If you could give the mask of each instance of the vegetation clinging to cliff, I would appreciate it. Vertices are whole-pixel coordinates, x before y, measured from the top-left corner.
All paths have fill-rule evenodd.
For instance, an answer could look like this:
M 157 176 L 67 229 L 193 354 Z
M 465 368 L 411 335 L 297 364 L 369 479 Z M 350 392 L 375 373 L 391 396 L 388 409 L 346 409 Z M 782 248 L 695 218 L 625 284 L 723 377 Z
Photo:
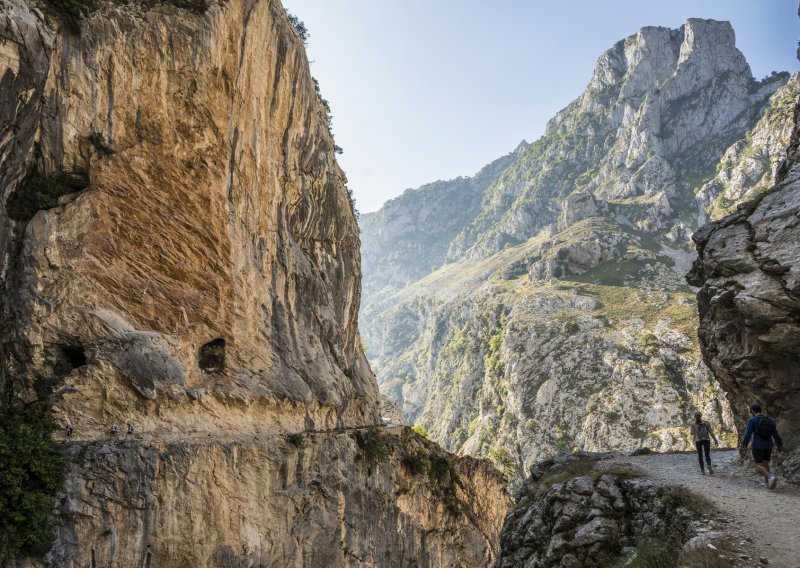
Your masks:
M 45 553 L 52 540 L 53 534 L 48 522 L 48 517 L 54 510 L 54 496 L 63 484 L 63 459 L 50 435 L 55 429 L 55 424 L 46 406 L 40 403 L 25 405 L 13 401 L 4 409 L 0 418 L 0 562 L 4 563 L 23 554 L 32 555 Z
M 47 11 L 59 19 L 65 25 L 67 29 L 76 34 L 80 34 L 80 26 L 81 20 L 87 17 L 97 10 L 100 4 L 97 0 L 44 0 Z M 210 5 L 210 0 L 166 0 L 169 4 L 196 14 L 204 14 Z M 150 8 L 162 3 L 152 0 L 138 0 L 139 4 L 146 8 Z
M 387 440 L 379 427 L 370 427 L 369 429 L 356 431 L 356 441 L 359 447 L 364 453 L 367 462 L 371 465 L 379 464 L 388 461 L 393 452 L 393 447 Z

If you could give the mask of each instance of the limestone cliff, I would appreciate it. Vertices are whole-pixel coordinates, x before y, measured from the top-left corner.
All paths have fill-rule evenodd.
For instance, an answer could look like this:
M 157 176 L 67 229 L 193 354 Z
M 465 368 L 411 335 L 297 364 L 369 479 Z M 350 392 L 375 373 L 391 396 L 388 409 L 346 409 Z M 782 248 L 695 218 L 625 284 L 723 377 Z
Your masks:
M 70 467 L 58 517 L 56 542 L 47 559 L 54 565 L 222 566 L 221 554 L 234 565 L 305 566 L 390 566 L 401 560 L 422 565 L 478 565 L 490 563 L 506 500 L 498 477 L 487 463 L 448 459 L 440 479 L 427 482 L 426 464 L 412 480 L 400 462 L 419 443 L 407 434 L 394 434 L 392 460 L 379 466 L 350 436 L 381 421 L 377 386 L 363 354 L 357 328 L 361 278 L 358 229 L 327 124 L 301 41 L 277 0 L 228 0 L 198 14 L 172 6 L 104 3 L 80 24 L 79 34 L 23 0 L 7 0 L 0 8 L 0 169 L 3 332 L 9 375 L 2 391 L 49 401 L 61 426 L 72 426 L 75 438 L 66 443 Z M 122 437 L 129 423 L 134 433 L 121 443 L 109 431 L 116 424 Z M 316 431 L 299 449 L 299 435 Z
M 13 114 L 2 151 L 7 168 L 3 188 L 6 198 L 27 190 L 25 174 L 31 166 L 85 177 L 86 188 L 63 199 L 59 207 L 38 213 L 27 223 L 13 222 L 20 250 L 5 250 L 16 265 L 6 274 L 6 304 L 13 318 L 15 358 L 22 374 L 52 378 L 60 392 L 60 415 L 84 435 L 100 433 L 112 422 L 136 421 L 140 429 L 221 429 L 234 406 L 241 421 L 253 424 L 280 406 L 296 407 L 294 428 L 349 425 L 376 419 L 376 393 L 357 338 L 356 322 L 359 299 L 358 233 L 302 48 L 283 18 L 279 4 L 236 2 L 214 7 L 203 17 L 169 7 L 147 11 L 112 4 L 90 18 L 80 36 L 52 32 L 31 12 L 16 3 L 5 11 L 7 45 L 20 45 L 18 58 L 21 77 L 36 76 L 29 86 L 18 80 L 4 81 L 3 101 L 16 101 L 22 92 L 31 105 Z M 214 340 L 223 340 L 224 363 L 205 373 L 200 366 L 200 347 Z M 65 354 L 82 352 L 88 364 L 62 378 L 53 370 Z M 108 148 L 91 143 L 91 135 L 100 135 Z
M 764 114 L 752 130 L 747 132 L 745 138 L 736 142 L 725 153 L 717 165 L 717 175 L 697 190 L 697 199 L 702 220 L 716 220 L 735 211 L 737 205 L 771 189 L 775 182 L 775 174 L 778 166 L 785 160 L 792 130 L 794 109 L 798 96 L 798 88 L 800 84 L 800 75 L 795 73 L 787 84 L 781 87 L 773 96 Z
M 700 317 L 699 334 L 704 358 L 730 396 L 734 413 L 742 423 L 747 418 L 749 405 L 759 401 L 777 421 L 789 452 L 777 457 L 786 477 L 800 483 L 800 382 L 798 371 L 800 360 L 800 220 L 800 105 L 795 92 L 794 103 L 794 128 L 786 159 L 777 170 L 775 186 L 739 207 L 737 212 L 702 228 L 694 235 L 699 257 L 687 279 L 693 284 L 702 287 L 697 295 Z
M 488 462 L 465 458 L 451 461 L 444 453 L 406 428 L 385 433 L 386 441 L 394 446 L 395 454 L 388 462 L 373 464 L 357 442 L 357 431 L 321 432 L 285 437 L 255 436 L 242 438 L 103 442 L 71 445 L 68 453 L 70 468 L 56 543 L 48 558 L 54 566 L 116 565 L 121 566 L 224 566 L 305 567 L 490 566 L 496 551 L 498 530 L 508 503 L 501 480 Z M 424 467 L 435 462 L 439 469 Z

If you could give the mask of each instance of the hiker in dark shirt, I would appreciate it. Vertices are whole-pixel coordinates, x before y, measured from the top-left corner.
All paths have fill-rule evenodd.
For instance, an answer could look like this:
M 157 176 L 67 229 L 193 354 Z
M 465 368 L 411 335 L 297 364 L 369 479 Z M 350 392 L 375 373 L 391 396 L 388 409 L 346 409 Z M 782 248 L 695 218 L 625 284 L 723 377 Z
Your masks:
M 777 446 L 778 450 L 782 450 L 782 440 L 774 420 L 763 414 L 761 406 L 757 403 L 750 406 L 751 417 L 747 423 L 741 450 L 743 455 L 752 438 L 752 453 L 756 466 L 756 470 L 763 475 L 766 487 L 773 490 L 778 480 L 770 471 L 770 460 L 773 446 Z
M 710 449 L 711 439 L 714 440 L 715 446 L 719 446 L 718 440 L 714 434 L 709 423 L 702 420 L 702 414 L 699 412 L 695 412 L 695 420 L 692 424 L 690 430 L 694 440 L 698 456 L 701 474 L 705 475 L 703 456 L 705 453 L 705 461 L 708 467 L 708 471 L 710 475 L 714 475 L 710 454 Z

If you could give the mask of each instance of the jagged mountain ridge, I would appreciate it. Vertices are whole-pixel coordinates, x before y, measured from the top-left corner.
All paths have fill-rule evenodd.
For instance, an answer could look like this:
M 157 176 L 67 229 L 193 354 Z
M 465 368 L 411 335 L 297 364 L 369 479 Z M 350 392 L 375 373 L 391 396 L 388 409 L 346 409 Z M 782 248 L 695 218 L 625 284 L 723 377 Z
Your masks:
M 727 22 L 690 20 L 681 29 L 646 28 L 617 44 L 600 58 L 586 92 L 551 120 L 544 135 L 519 154 L 484 192 L 479 212 L 449 244 L 446 264 L 411 285 L 394 290 L 366 285 L 360 326 L 382 390 L 402 406 L 408 421 L 419 421 L 451 450 L 494 456 L 496 464 L 522 476 L 524 462 L 546 454 L 575 447 L 597 450 L 644 445 L 661 449 L 686 447 L 683 420 L 694 407 L 705 409 L 728 432 L 732 425 L 727 403 L 701 359 L 695 334 L 696 312 L 683 276 L 692 261 L 687 238 L 703 219 L 694 190 L 715 176 L 715 166 L 728 148 L 756 125 L 772 94 L 790 78 L 784 72 L 757 82 L 735 44 L 733 31 Z M 383 242 L 393 242 L 387 227 L 374 221 L 362 228 L 365 243 L 383 229 Z M 382 274 L 366 272 L 365 283 L 383 278 Z M 393 249 L 389 247 L 374 256 L 391 257 Z M 410 205 L 416 194 L 407 191 L 403 200 Z M 413 209 L 426 207 L 421 194 Z M 393 218 L 403 217 L 395 205 Z
M 409 189 L 402 195 L 385 203 L 378 212 L 362 214 L 359 223 L 365 237 L 362 243 L 362 260 L 365 272 L 375 276 L 364 280 L 364 293 L 376 292 L 385 287 L 398 288 L 412 283 L 443 264 L 447 257 L 449 242 L 479 213 L 481 198 L 488 186 L 495 182 L 498 177 L 529 145 L 523 140 L 513 152 L 484 167 L 475 176 L 431 183 L 414 190 Z M 390 248 L 392 253 L 387 256 L 385 252 Z

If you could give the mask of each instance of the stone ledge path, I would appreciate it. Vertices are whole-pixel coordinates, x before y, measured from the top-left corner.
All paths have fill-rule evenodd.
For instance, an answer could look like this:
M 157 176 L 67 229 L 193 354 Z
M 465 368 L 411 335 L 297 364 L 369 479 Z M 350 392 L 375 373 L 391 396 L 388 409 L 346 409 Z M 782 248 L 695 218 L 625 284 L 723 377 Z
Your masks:
M 800 568 L 800 489 L 780 480 L 774 491 L 766 489 L 761 476 L 757 475 L 751 463 L 742 466 L 737 450 L 712 450 L 712 461 L 715 466 L 715 476 L 700 474 L 696 454 L 692 453 L 657 454 L 633 457 L 615 458 L 606 463 L 622 462 L 630 464 L 644 471 L 653 480 L 669 485 L 681 486 L 692 492 L 702 495 L 719 509 L 720 518 L 728 521 L 727 527 L 716 529 L 733 537 L 743 547 L 743 553 L 739 558 L 743 566 L 761 566 L 760 558 L 766 558 L 769 566 L 779 568 Z

